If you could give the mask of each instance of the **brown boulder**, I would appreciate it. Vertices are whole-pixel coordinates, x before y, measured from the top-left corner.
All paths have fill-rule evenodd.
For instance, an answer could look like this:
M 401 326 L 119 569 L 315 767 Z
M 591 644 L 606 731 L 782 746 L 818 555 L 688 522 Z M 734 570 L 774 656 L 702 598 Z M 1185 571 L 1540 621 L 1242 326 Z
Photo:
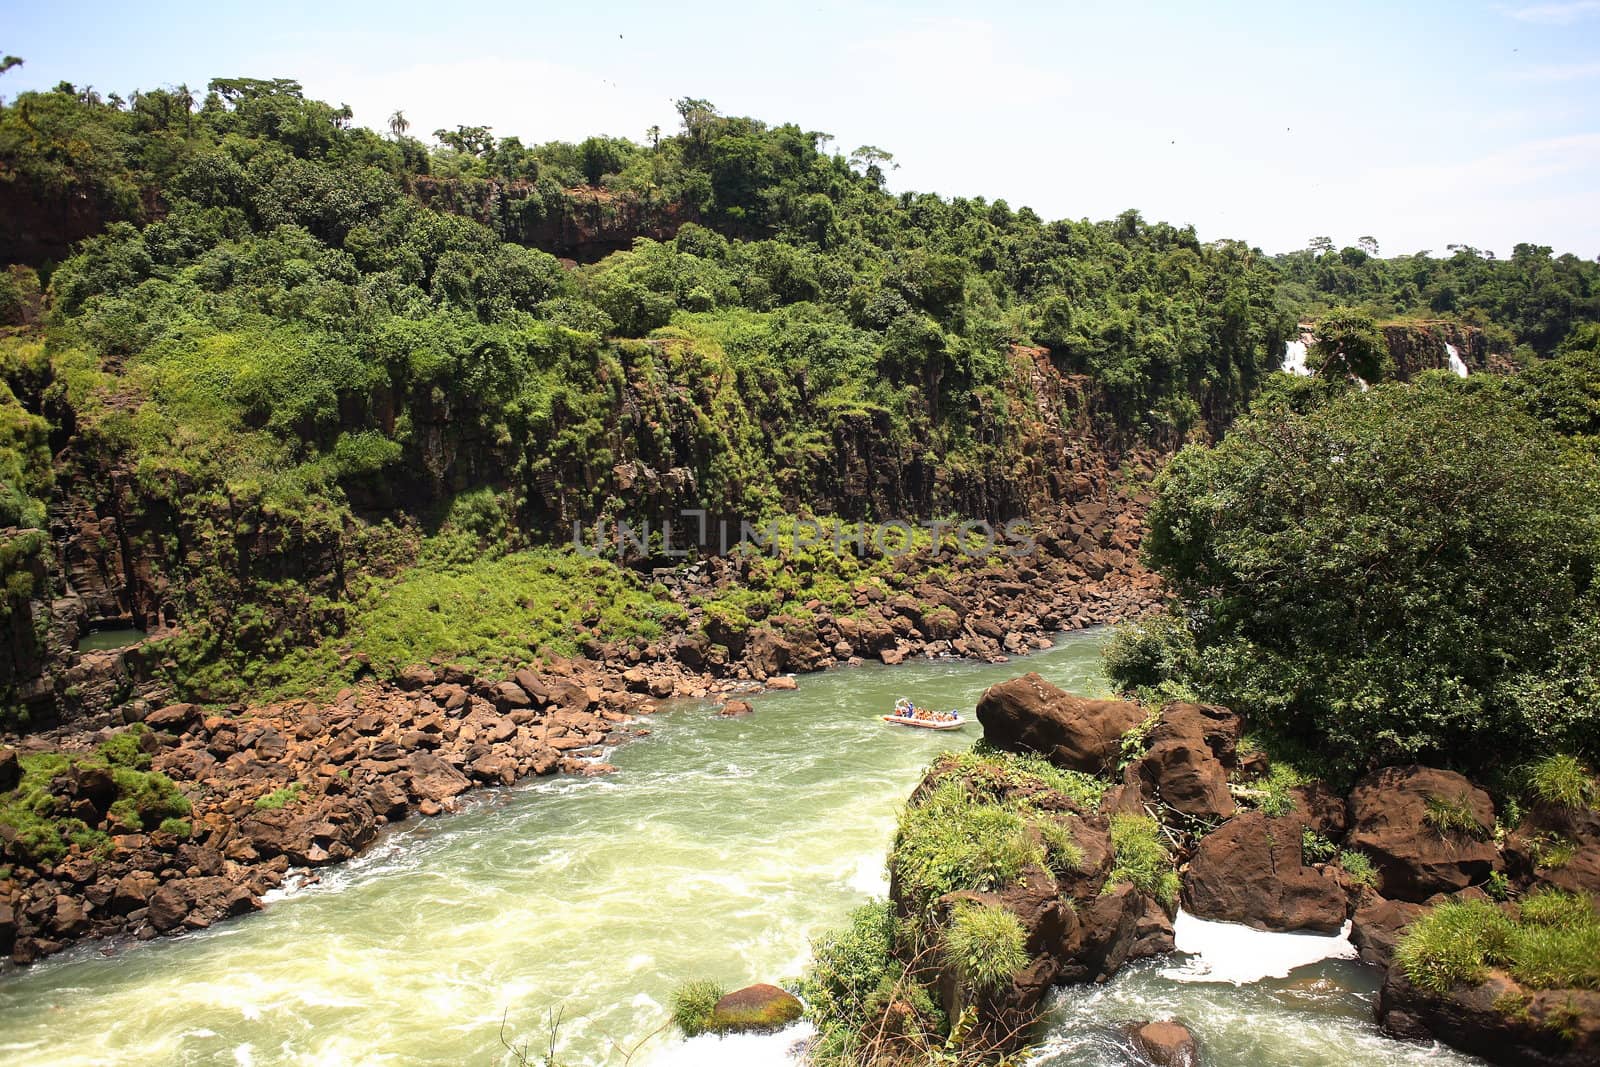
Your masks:
M 17 787 L 21 780 L 21 769 L 17 754 L 13 749 L 0 749 L 0 794 L 9 792 Z
M 180 886 L 174 882 L 162 886 L 153 894 L 148 903 L 147 919 L 156 930 L 164 932 L 180 925 L 188 914 L 189 904 Z
M 203 713 L 199 707 L 190 703 L 179 703 L 152 711 L 144 718 L 144 723 L 151 728 L 177 734 L 185 733 L 202 722 Z
M 1060 955 L 1063 961 L 1057 980 L 1062 983 L 1093 981 L 1111 976 L 1128 960 L 1135 957 L 1134 948 L 1139 939 L 1139 929 L 1145 913 L 1146 897 L 1125 881 L 1114 886 L 1079 906 L 1074 923 L 1062 945 Z
M 1369 854 L 1381 876 L 1380 890 L 1383 896 L 1418 903 L 1439 892 L 1453 892 L 1484 881 L 1493 870 L 1496 854 L 1492 839 L 1495 809 L 1488 794 L 1457 773 L 1413 765 L 1380 769 L 1358 784 L 1349 797 L 1350 834 L 1348 844 Z M 1430 809 L 1446 804 L 1471 821 L 1466 829 L 1435 825 L 1440 818 Z
M 1352 921 L 1351 939 L 1363 962 L 1387 968 L 1392 959 L 1394 949 L 1409 924 L 1428 910 L 1421 904 L 1389 900 L 1374 895 L 1369 897 L 1356 911 Z
M 82 901 L 75 897 L 59 893 L 55 898 L 52 925 L 53 932 L 64 938 L 74 938 L 86 931 L 89 925 L 89 919 Z
M 117 883 L 110 901 L 110 907 L 113 912 L 125 914 L 145 906 L 160 884 L 156 876 L 149 871 L 135 870 L 122 877 Z
M 1207 745 L 1197 738 L 1169 738 L 1157 742 L 1138 762 L 1138 777 L 1159 800 L 1182 814 L 1203 819 L 1226 819 L 1235 813 L 1236 805 L 1229 791 L 1226 768 Z
M 513 784 L 517 776 L 516 761 L 504 755 L 491 754 L 479 758 L 470 765 L 474 777 L 482 781 L 507 785 Z
M 1199 1062 L 1198 1044 L 1192 1033 L 1183 1025 L 1170 1021 L 1161 1021 L 1129 1025 L 1129 1035 L 1139 1052 L 1148 1062 L 1156 1067 L 1195 1067 Z
M 1303 822 L 1292 816 L 1275 819 L 1258 812 L 1249 812 L 1239 816 L 1203 839 L 1182 880 L 1185 909 L 1199 918 L 1242 923 L 1258 929 L 1279 931 L 1302 930 L 1337 932 L 1347 917 L 1347 895 L 1335 876 L 1304 866 L 1301 855 Z
M 1069 694 L 1043 680 L 1036 672 L 988 688 L 977 705 L 977 716 L 984 729 L 985 741 L 1005 751 L 1042 753 L 1057 765 L 1096 774 L 1115 766 L 1120 755 L 1122 735 L 1142 722 L 1145 715 L 1138 704 L 1124 701 L 1086 699 Z
M 752 705 L 747 701 L 735 699 L 727 701 L 719 713 L 722 717 L 741 717 L 749 715 L 754 711 Z
M 718 1000 L 713 1012 L 709 1028 L 718 1032 L 761 1032 L 778 1030 L 798 1019 L 804 1010 L 798 999 L 787 991 L 772 985 L 763 983 L 746 987 L 727 994 Z
M 1240 715 L 1225 707 L 1190 703 L 1176 703 L 1163 706 L 1159 719 L 1148 735 L 1148 739 L 1152 746 L 1168 740 L 1201 741 L 1223 765 L 1230 768 L 1238 765 L 1237 746 L 1243 731 L 1243 721 Z
M 497 708 L 502 712 L 531 706 L 533 701 L 527 692 L 514 681 L 503 681 L 494 686 L 492 690 L 492 698 Z
M 410 793 L 415 798 L 441 803 L 470 789 L 471 781 L 453 766 L 431 753 L 418 752 L 411 755 L 408 762 L 411 774 Z

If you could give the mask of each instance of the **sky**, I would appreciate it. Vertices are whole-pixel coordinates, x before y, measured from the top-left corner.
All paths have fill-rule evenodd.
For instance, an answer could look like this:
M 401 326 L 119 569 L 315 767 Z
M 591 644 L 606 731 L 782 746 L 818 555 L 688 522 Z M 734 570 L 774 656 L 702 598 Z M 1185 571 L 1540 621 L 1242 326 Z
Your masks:
M 312 97 L 352 105 L 357 122 L 382 130 L 398 108 L 421 136 L 441 126 L 484 125 L 531 143 L 602 133 L 642 140 L 649 126 L 676 129 L 675 98 L 707 98 L 721 111 L 833 134 L 835 150 L 871 143 L 895 154 L 890 188 L 1006 200 L 1050 218 L 1107 218 L 1134 207 L 1148 219 L 1194 225 L 1201 239 L 1240 238 L 1271 252 L 1292 251 L 1323 235 L 1343 246 L 1372 235 L 1386 256 L 1463 244 L 1505 255 L 1523 240 L 1592 259 L 1600 254 L 1600 0 L 1416 3 L 1137 3 L 790 3 L 473 2 L 171 3 L 0 3 L 0 50 L 26 62 L 0 79 L 0 96 L 71 82 L 110 93 L 236 76 L 296 78 Z

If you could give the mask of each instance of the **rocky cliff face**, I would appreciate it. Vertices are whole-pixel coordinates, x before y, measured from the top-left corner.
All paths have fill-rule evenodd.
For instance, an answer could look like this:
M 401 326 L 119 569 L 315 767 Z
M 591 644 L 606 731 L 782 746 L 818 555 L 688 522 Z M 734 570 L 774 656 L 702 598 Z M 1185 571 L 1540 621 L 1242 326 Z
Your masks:
M 1480 329 L 1451 322 L 1441 321 L 1418 323 L 1391 323 L 1381 327 L 1384 340 L 1395 361 L 1398 376 L 1404 381 L 1427 370 L 1451 370 L 1446 344 L 1453 347 L 1469 373 L 1507 373 L 1515 368 L 1504 355 L 1490 353 L 1487 336 Z
M 298 512 L 274 507 L 247 492 L 197 483 L 183 474 L 139 472 L 90 434 L 78 433 L 70 413 L 57 421 L 71 433 L 56 459 L 57 483 L 40 577 L 25 605 L 42 635 L 18 652 L 5 687 L 7 703 L 28 705 L 35 723 L 99 715 L 156 672 L 136 653 L 85 665 L 73 650 L 80 635 L 95 627 L 132 625 L 156 634 L 203 624 L 229 647 L 269 655 L 342 629 L 347 568 L 360 567 L 386 521 L 408 531 L 467 487 L 516 488 L 524 497 L 517 525 L 534 542 L 566 539 L 575 520 L 592 524 L 602 504 L 632 516 L 671 516 L 681 508 L 710 507 L 738 520 L 737 486 L 719 484 L 722 433 L 766 434 L 758 423 L 735 428 L 714 425 L 719 410 L 681 370 L 654 342 L 620 342 L 611 385 L 618 392 L 591 447 L 560 454 L 540 471 L 523 471 L 514 448 L 485 428 L 484 419 L 431 393 L 412 396 L 386 389 L 340 402 L 346 429 L 392 428 L 403 415 L 412 428 L 406 453 L 397 468 L 344 482 L 351 510 Z M 957 514 L 995 521 L 1044 514 L 1061 503 L 1084 509 L 1068 537 L 1067 555 L 1118 551 L 1095 535 L 1079 546 L 1072 539 L 1117 519 L 1127 501 L 1109 509 L 1121 467 L 1151 472 L 1160 456 L 1120 438 L 1097 390 L 1087 378 L 1060 373 L 1044 349 L 1016 347 L 1009 354 L 1012 376 L 1001 403 L 977 413 L 973 429 L 993 463 L 952 466 L 928 442 L 898 434 L 873 412 L 839 418 L 827 446 L 777 480 L 784 506 L 852 519 Z M 1091 564 L 1098 578 L 1133 565 L 1129 551 Z M 408 559 L 402 543 L 388 546 L 391 565 Z M 726 418 L 756 418 L 742 408 Z
M 646 202 L 630 196 L 619 196 L 602 189 L 580 188 L 556 191 L 543 189 L 534 183 L 479 179 L 445 179 L 420 176 L 413 179 L 412 192 L 428 208 L 463 215 L 492 228 L 502 240 L 532 247 L 582 263 L 595 262 L 614 252 L 629 249 L 638 236 L 662 241 L 671 239 L 685 222 L 697 221 L 698 215 L 683 204 L 665 201 Z

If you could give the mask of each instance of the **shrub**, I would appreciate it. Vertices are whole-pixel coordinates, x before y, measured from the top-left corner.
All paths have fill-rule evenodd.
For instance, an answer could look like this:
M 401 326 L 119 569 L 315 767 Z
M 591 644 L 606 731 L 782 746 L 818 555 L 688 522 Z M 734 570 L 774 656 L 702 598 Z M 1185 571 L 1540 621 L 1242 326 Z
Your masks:
M 674 990 L 671 999 L 672 1023 L 687 1037 L 694 1037 L 709 1031 L 717 1002 L 728 992 L 719 982 L 707 979 L 696 979 L 684 983 Z
M 154 829 L 165 820 L 185 817 L 191 813 L 191 805 L 169 778 L 162 774 L 117 767 L 112 772 L 118 791 L 118 798 L 110 807 L 108 815 L 112 821 L 131 831 Z
M 853 910 L 846 928 L 828 934 L 813 942 L 811 961 L 797 988 L 798 995 L 806 1002 L 808 1014 L 819 1027 L 834 1025 L 854 1029 L 864 1020 L 868 1001 L 888 976 L 893 932 L 893 915 L 888 901 L 876 901 Z
M 1510 407 L 1495 390 L 1432 380 L 1341 395 L 1302 414 L 1265 409 L 1242 421 L 1214 447 L 1191 447 L 1176 455 L 1159 478 L 1144 552 L 1178 597 L 1167 631 L 1150 630 L 1146 640 L 1160 644 L 1137 657 L 1148 677 L 1165 676 L 1248 715 L 1257 728 L 1319 752 L 1320 766 L 1351 774 L 1372 766 L 1413 761 L 1490 771 L 1552 748 L 1585 757 L 1600 751 L 1600 722 L 1593 714 L 1593 650 L 1600 646 L 1591 577 L 1600 567 L 1594 459 L 1562 447 L 1540 425 Z
M 1179 878 L 1172 865 L 1172 857 L 1161 835 L 1159 824 L 1150 817 L 1120 813 L 1112 816 L 1110 830 L 1114 854 L 1114 865 L 1106 883 L 1106 888 L 1126 882 L 1170 908 L 1176 903 L 1180 886 Z
M 962 902 L 954 911 L 943 938 L 944 953 L 964 983 L 974 990 L 985 991 L 993 989 L 1008 981 L 1029 962 L 1025 947 L 1026 933 L 1019 919 L 1009 910 L 999 905 Z
M 1292 765 L 1281 762 L 1272 762 L 1267 776 L 1255 785 L 1262 793 L 1255 798 L 1256 806 L 1264 813 L 1272 817 L 1279 817 L 1290 814 L 1295 808 L 1295 799 L 1291 791 L 1296 787 L 1307 783 L 1308 779 Z
M 1302 833 L 1302 862 L 1306 864 L 1326 863 L 1334 859 L 1339 853 L 1337 845 L 1324 836 L 1308 828 L 1303 828 Z
M 303 784 L 296 782 L 275 790 L 258 798 L 254 802 L 255 809 L 264 811 L 273 810 L 278 810 L 299 799 L 304 789 Z

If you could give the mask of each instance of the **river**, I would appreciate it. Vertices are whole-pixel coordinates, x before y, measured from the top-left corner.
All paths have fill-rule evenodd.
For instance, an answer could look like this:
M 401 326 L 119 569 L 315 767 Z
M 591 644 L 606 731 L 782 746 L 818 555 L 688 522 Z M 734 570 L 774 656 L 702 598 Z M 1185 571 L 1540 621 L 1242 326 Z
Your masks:
M 804 963 L 809 941 L 886 886 L 882 867 L 897 808 L 937 752 L 976 740 L 977 726 L 948 735 L 891 727 L 876 718 L 902 693 L 940 707 L 971 708 L 984 687 L 1030 669 L 1075 692 L 1100 692 L 1098 632 L 1064 637 L 1055 649 L 1004 665 L 922 661 L 893 668 L 871 665 L 801 677 L 799 690 L 760 695 L 749 718 L 723 719 L 705 705 L 676 706 L 640 723 L 652 732 L 611 754 L 617 773 L 601 779 L 554 778 L 478 794 L 461 814 L 395 827 L 364 857 L 250 916 L 198 934 L 106 950 L 90 945 L 0 979 L 0 1062 L 14 1065 L 275 1064 L 507 1064 L 500 1033 L 540 1064 L 554 1018 L 562 1064 L 621 1064 L 636 1045 L 633 1065 L 781 1060 L 786 1038 L 742 1045 L 656 1036 L 676 983 L 707 976 L 733 986 L 794 976 Z M 1064 993 L 1048 1035 L 1048 1064 L 1124 1063 L 1110 1020 L 1176 1015 L 1189 1021 L 1206 1045 L 1239 1051 L 1213 1065 L 1471 1063 L 1469 1059 L 1386 1041 L 1373 1029 L 1365 998 L 1373 979 L 1352 962 L 1328 961 L 1279 980 L 1240 986 L 1179 980 L 1172 964 L 1142 965 L 1103 988 Z

